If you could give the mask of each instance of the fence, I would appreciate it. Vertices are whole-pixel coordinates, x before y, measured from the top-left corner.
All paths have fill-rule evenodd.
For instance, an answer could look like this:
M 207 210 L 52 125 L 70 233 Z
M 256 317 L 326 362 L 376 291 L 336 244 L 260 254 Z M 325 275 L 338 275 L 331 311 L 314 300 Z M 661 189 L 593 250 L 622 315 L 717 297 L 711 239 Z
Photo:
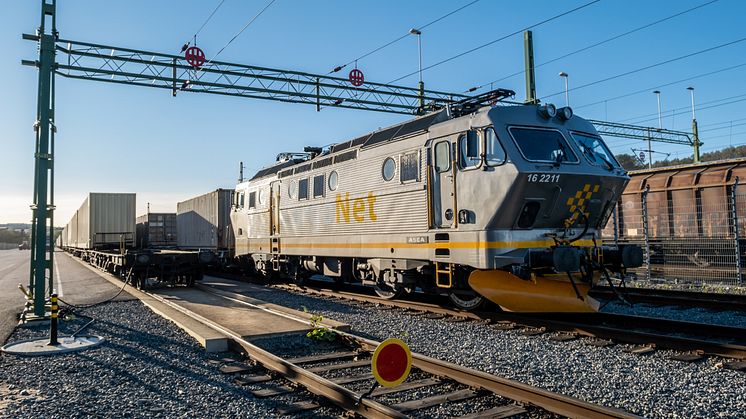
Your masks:
M 682 288 L 719 287 L 744 286 L 743 269 L 746 226 L 746 185 L 739 185 L 737 181 L 725 189 L 703 188 L 696 190 L 674 190 L 650 192 L 649 188 L 640 193 L 623 195 L 602 234 L 605 242 L 631 243 L 640 245 L 644 252 L 644 263 L 642 267 L 629 271 L 636 280 L 651 285 L 655 284 L 676 285 Z

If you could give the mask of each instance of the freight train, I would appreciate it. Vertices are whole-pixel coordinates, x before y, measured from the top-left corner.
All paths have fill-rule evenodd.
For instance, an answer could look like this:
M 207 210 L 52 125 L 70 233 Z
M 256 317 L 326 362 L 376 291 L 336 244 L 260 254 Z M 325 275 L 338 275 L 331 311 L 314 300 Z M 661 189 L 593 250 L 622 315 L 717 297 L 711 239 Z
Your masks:
M 606 240 L 610 242 L 641 244 L 650 250 L 650 277 L 680 282 L 738 283 L 738 269 L 744 266 L 746 245 L 746 186 L 742 182 L 746 180 L 746 158 L 725 160 L 641 170 L 630 172 L 631 180 L 620 197 L 615 218 L 610 220 L 603 232 Z M 637 272 L 638 276 L 645 276 L 649 272 Z
M 416 291 L 447 295 L 456 306 L 472 311 L 488 299 L 507 311 L 596 311 L 599 303 L 587 295 L 591 286 L 604 279 L 610 283 L 609 274 L 642 265 L 642 251 L 638 245 L 601 246 L 599 235 L 629 179 L 591 123 L 574 115 L 569 106 L 557 110 L 553 105 L 519 104 L 492 106 L 513 92 L 498 90 L 369 134 L 322 149 L 307 148 L 305 153 L 281 153 L 275 163 L 236 186 L 231 217 L 235 239 L 235 256 L 245 265 L 266 276 L 282 275 L 301 283 L 313 274 L 322 274 L 337 280 L 371 285 L 385 299 Z
M 57 238 L 57 246 L 62 249 L 101 269 L 121 277 L 137 288 L 142 288 L 150 281 L 191 286 L 202 277 L 202 269 L 215 259 L 211 252 L 180 250 L 168 247 L 173 238 L 174 231 L 167 232 L 168 222 L 163 219 L 172 218 L 164 214 L 156 215 L 151 219 L 149 214 L 140 219 L 140 223 L 136 222 L 135 211 L 136 197 L 135 193 L 90 193 Z
M 611 284 L 610 275 L 642 265 L 642 249 L 637 245 L 602 246 L 599 235 L 629 179 L 591 123 L 574 115 L 569 107 L 557 109 L 551 104 L 495 104 L 514 92 L 498 90 L 459 102 L 403 123 L 322 149 L 309 147 L 302 153 L 280 153 L 276 163 L 257 172 L 251 179 L 239 182 L 235 190 L 220 189 L 178 204 L 176 240 L 179 251 L 200 256 L 215 255 L 214 265 L 236 265 L 268 277 L 282 276 L 299 283 L 318 273 L 339 281 L 367 284 L 386 299 L 417 291 L 448 296 L 457 307 L 473 311 L 489 300 L 505 310 L 527 312 L 596 311 L 599 303 L 587 294 L 592 286 L 604 280 Z M 128 234 L 89 236 L 83 243 L 70 240 L 75 217 L 63 232 L 62 247 L 112 271 L 137 270 L 135 285 L 152 269 L 152 256 L 164 250 L 134 249 L 119 253 L 132 256 L 126 261 L 105 248 L 127 248 Z M 191 285 L 202 273 L 179 274 L 177 269 L 160 275 Z

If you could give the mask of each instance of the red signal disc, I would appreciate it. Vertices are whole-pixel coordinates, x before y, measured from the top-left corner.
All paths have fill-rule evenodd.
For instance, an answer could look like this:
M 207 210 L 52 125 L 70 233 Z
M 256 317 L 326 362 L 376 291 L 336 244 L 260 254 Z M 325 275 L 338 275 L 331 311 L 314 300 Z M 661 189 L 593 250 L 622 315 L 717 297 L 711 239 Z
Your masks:
M 358 69 L 354 69 L 350 71 L 349 75 L 349 79 L 352 85 L 357 87 L 363 85 L 364 83 L 364 76 L 363 72 Z
M 185 54 L 185 58 L 188 63 L 193 67 L 198 68 L 202 66 L 205 62 L 205 55 L 203 51 L 199 48 L 194 45 L 186 50 Z
M 401 384 L 408 377 L 411 367 L 411 353 L 408 347 L 403 341 L 394 338 L 390 338 L 381 343 L 376 349 L 373 356 L 372 365 L 372 371 L 375 378 L 382 386 L 391 387 Z

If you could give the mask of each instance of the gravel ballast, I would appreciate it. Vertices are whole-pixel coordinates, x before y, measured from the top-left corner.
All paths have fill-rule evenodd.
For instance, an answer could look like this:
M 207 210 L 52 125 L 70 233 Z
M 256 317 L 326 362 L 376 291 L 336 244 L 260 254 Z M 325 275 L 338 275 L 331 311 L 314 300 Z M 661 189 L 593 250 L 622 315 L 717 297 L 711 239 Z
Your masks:
M 588 345 L 587 338 L 568 342 L 556 342 L 548 339 L 548 335 L 526 336 L 519 330 L 498 330 L 488 325 L 471 322 L 456 323 L 410 315 L 398 310 L 379 310 L 336 301 L 276 290 L 261 297 L 266 301 L 294 308 L 306 307 L 308 311 L 350 324 L 355 332 L 361 332 L 381 340 L 394 336 L 403 336 L 414 352 L 506 377 L 591 402 L 622 409 L 647 417 L 742 417 L 746 409 L 746 373 L 722 368 L 723 359 L 709 357 L 699 362 L 687 363 L 667 359 L 674 351 L 657 351 L 642 356 L 625 352 L 626 344 L 599 348 Z
M 197 417 L 201 418 L 224 417 L 277 417 L 277 408 L 285 403 L 282 398 L 256 399 L 249 393 L 250 389 L 233 383 L 233 376 L 221 374 L 218 369 L 231 353 L 208 353 L 187 334 L 137 301 L 110 303 L 86 310 L 86 314 L 98 319 L 85 333 L 103 336 L 107 340 L 99 347 L 81 352 L 48 357 L 22 357 L 0 354 L 0 417 L 27 418 L 54 417 Z M 8 341 L 48 336 L 48 330 L 17 328 Z M 71 322 L 61 322 L 61 335 L 69 335 L 88 320 L 80 318 Z M 308 414 L 313 417 L 338 416 L 340 411 L 325 407 Z
M 601 311 L 611 313 L 663 318 L 672 320 L 694 322 L 712 324 L 746 328 L 746 313 L 742 312 L 711 310 L 705 308 L 691 307 L 669 306 L 659 306 L 647 304 L 635 304 L 631 306 L 614 301 L 605 305 Z

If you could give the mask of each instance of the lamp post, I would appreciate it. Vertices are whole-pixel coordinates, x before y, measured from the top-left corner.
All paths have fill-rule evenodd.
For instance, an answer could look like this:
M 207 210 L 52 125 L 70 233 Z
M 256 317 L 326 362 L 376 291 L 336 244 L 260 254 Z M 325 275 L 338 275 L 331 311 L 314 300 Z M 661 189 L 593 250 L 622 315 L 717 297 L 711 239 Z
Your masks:
M 565 92 L 566 106 L 570 107 L 569 106 L 569 74 L 563 71 L 559 73 L 560 77 L 564 78 L 565 88 Z
M 698 128 L 695 111 L 694 88 L 690 86 L 686 88 L 689 90 L 691 94 L 692 120 L 692 126 L 693 148 L 693 163 L 700 163 L 700 154 L 699 147 L 700 145 L 698 135 Z
M 660 96 L 661 92 L 657 90 L 656 90 L 652 92 L 656 95 L 657 99 L 658 119 L 659 125 L 659 129 L 662 129 L 662 125 L 661 106 L 661 100 Z
M 409 33 L 413 35 L 417 36 L 418 48 L 418 52 L 419 60 L 418 58 L 419 66 L 419 88 L 420 104 L 419 109 L 420 113 L 424 113 L 424 84 L 422 76 L 422 57 L 421 38 L 422 32 L 416 28 L 412 28 Z
M 661 92 L 657 90 L 653 91 L 657 98 L 658 119 L 659 125 L 659 129 L 662 129 L 661 103 L 660 96 Z M 652 168 L 652 142 L 649 134 L 648 139 L 648 163 L 649 169 Z

